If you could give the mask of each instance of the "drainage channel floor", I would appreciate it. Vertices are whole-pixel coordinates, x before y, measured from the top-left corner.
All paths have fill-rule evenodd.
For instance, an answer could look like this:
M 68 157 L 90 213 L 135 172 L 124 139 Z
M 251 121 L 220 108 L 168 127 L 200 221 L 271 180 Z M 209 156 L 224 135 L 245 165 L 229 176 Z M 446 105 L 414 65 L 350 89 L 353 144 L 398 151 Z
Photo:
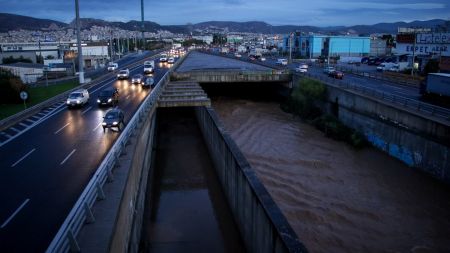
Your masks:
M 151 201 L 147 200 L 144 216 L 143 231 L 140 252 L 246 252 L 243 243 L 233 219 L 232 214 L 215 173 L 213 165 L 205 145 L 192 108 L 160 108 L 157 115 L 157 146 L 155 156 L 155 174 L 152 187 L 147 190 L 147 196 L 151 196 Z

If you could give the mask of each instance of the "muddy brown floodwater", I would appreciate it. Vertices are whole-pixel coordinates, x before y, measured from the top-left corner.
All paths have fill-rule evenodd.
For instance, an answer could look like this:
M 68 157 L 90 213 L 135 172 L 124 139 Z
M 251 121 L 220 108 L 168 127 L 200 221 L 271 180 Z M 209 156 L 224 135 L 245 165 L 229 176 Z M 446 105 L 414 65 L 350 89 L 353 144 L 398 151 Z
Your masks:
M 256 102 L 247 100 L 219 97 L 213 99 L 213 106 L 226 128 L 245 155 L 302 241 L 312 253 L 319 252 L 335 253 L 346 252 L 450 252 L 450 188 L 434 179 L 412 169 L 395 159 L 373 148 L 368 148 L 358 151 L 343 143 L 334 141 L 323 136 L 321 132 L 281 111 L 278 102 Z

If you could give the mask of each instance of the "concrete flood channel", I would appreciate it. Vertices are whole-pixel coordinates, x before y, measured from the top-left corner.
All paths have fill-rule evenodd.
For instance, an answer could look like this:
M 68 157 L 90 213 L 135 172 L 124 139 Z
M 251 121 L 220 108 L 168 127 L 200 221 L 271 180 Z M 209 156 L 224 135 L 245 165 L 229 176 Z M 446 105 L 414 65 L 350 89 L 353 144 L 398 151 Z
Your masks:
M 147 202 L 143 227 L 143 242 L 141 246 L 141 252 L 245 252 L 245 248 L 219 183 L 201 133 L 196 121 L 193 108 L 159 108 L 157 114 L 157 149 L 155 155 L 155 176 L 153 187 L 148 190 L 147 196 L 153 196 L 152 200 Z

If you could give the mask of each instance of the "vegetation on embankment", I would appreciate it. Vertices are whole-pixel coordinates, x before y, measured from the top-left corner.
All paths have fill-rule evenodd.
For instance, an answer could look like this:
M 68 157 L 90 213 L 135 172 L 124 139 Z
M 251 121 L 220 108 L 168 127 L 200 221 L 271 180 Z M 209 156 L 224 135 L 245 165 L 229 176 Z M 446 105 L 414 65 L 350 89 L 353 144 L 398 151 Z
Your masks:
M 295 87 L 287 101 L 280 107 L 285 111 L 294 114 L 314 125 L 318 129 L 325 133 L 325 135 L 335 140 L 344 141 L 357 148 L 360 148 L 368 144 L 363 134 L 344 125 L 339 119 L 332 115 L 328 114 L 321 109 L 321 107 L 326 101 L 327 90 L 325 85 L 322 83 L 313 79 L 303 78 L 296 87 Z

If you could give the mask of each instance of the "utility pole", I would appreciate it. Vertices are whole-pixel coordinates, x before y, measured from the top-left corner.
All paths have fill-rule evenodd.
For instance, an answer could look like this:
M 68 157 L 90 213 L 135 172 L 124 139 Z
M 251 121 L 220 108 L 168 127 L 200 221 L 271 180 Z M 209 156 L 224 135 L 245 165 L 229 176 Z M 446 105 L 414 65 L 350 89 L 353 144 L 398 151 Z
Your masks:
M 414 78 L 414 74 L 415 60 L 415 56 L 416 40 L 417 34 L 415 30 L 414 31 L 413 49 L 412 60 L 411 76 Z
M 120 60 L 121 52 L 120 37 L 119 35 L 118 40 L 118 54 Z
M 292 63 L 292 42 L 293 32 L 291 32 L 289 38 L 289 47 L 290 45 L 289 49 L 290 47 L 289 54 L 289 63 Z
M 79 74 L 79 83 L 82 84 L 84 83 L 84 71 L 83 60 L 81 42 L 80 28 L 79 11 L 79 7 L 78 0 L 75 0 L 76 21 L 77 33 L 77 40 L 78 54 Z
M 142 41 L 143 45 L 142 43 L 142 50 L 145 50 L 145 46 L 146 42 L 145 44 L 144 29 L 145 29 L 144 26 L 144 2 L 145 1 L 141 0 L 141 23 L 142 21 L 141 25 Z
M 110 33 L 110 57 L 112 63 L 113 60 L 113 42 L 112 40 L 113 32 L 111 28 Z

